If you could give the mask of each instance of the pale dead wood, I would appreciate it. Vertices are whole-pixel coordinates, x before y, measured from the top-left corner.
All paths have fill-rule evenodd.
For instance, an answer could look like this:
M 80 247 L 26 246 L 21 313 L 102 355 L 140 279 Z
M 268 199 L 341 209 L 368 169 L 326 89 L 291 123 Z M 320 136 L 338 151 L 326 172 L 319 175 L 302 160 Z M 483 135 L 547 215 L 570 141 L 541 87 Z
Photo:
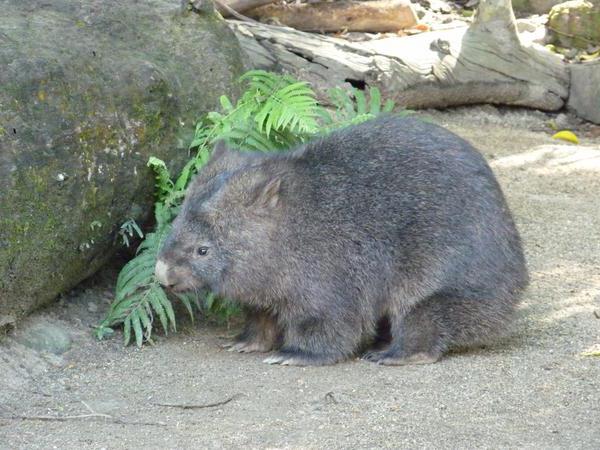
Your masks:
M 418 34 L 414 36 L 388 38 L 358 43 L 353 43 L 334 37 L 312 34 L 285 27 L 229 21 L 248 57 L 250 67 L 284 71 L 311 82 L 320 95 L 331 87 L 354 85 L 378 86 L 384 96 L 407 108 L 424 108 L 483 103 L 526 106 L 544 110 L 557 110 L 562 108 L 568 96 L 569 78 L 567 67 L 557 56 L 540 46 L 523 44 L 518 37 L 510 0 L 482 0 L 473 23 L 468 27 Z

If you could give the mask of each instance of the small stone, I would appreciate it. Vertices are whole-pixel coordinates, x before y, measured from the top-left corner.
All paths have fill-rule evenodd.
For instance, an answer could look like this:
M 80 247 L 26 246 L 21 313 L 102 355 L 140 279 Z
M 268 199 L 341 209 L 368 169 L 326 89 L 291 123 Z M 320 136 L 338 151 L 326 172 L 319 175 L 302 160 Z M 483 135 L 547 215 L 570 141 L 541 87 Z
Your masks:
M 42 321 L 25 327 L 23 331 L 17 335 L 17 341 L 25 346 L 38 351 L 45 351 L 59 355 L 70 349 L 72 342 L 71 338 L 68 332 L 59 326 L 55 324 L 46 321 Z
M 563 113 L 559 113 L 555 120 L 556 127 L 557 125 L 558 129 L 565 129 L 570 128 L 570 123 L 569 119 L 567 115 Z
M 95 303 L 91 302 L 89 302 L 87 306 L 89 312 L 90 312 L 94 313 L 98 311 L 98 307 Z

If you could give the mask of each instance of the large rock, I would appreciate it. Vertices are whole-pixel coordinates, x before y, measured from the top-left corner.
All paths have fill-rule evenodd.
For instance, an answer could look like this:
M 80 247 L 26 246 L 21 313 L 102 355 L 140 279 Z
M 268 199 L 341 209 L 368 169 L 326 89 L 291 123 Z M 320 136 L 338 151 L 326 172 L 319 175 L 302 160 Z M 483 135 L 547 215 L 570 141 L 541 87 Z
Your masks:
M 600 124 L 600 60 L 576 64 L 572 64 L 569 66 L 571 73 L 571 80 L 568 107 L 574 111 L 578 116 L 595 123 Z
M 188 157 L 187 146 L 193 133 L 195 121 L 200 114 L 215 107 L 221 93 L 234 94 L 234 82 L 242 69 L 237 40 L 214 12 L 197 12 L 181 6 L 178 0 L 147 0 L 140 2 L 112 0 L 0 0 L 0 324 L 7 324 L 73 286 L 99 268 L 116 247 L 118 227 L 127 219 L 143 220 L 150 215 L 153 198 L 153 177 L 146 165 L 150 154 L 165 159 L 174 167 L 180 167 Z

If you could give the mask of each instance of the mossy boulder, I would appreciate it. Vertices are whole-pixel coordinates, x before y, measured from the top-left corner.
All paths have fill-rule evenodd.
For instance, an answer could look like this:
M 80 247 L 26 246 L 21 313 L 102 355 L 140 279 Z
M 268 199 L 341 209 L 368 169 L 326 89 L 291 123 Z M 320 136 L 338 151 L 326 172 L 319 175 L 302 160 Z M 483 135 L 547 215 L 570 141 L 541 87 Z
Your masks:
M 553 7 L 549 14 L 547 27 L 553 44 L 563 47 L 572 47 L 584 49 L 594 46 L 600 45 L 600 0 L 594 0 L 594 2 L 579 0 L 575 0 L 562 3 Z
M 109 258 L 119 244 L 118 233 L 121 224 L 128 219 L 143 221 L 151 215 L 153 199 L 153 176 L 146 164 L 151 154 L 163 159 L 175 168 L 180 168 L 188 157 L 187 147 L 193 134 L 196 119 L 204 112 L 215 108 L 220 94 L 236 95 L 235 81 L 242 71 L 241 54 L 237 41 L 224 22 L 209 8 L 204 12 L 193 11 L 176 0 L 148 0 L 141 2 L 114 0 L 0 0 L 0 224 L 0 324 L 4 326 L 57 296 L 94 272 Z

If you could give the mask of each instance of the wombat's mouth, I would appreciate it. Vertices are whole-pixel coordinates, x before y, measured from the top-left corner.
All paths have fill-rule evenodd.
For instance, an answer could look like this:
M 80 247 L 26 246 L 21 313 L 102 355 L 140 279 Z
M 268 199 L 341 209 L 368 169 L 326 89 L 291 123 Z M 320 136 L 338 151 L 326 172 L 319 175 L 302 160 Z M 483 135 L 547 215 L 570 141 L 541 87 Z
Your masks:
M 171 292 L 177 294 L 192 293 L 199 293 L 203 290 L 202 287 L 197 286 L 192 283 L 181 282 L 176 284 L 168 286 L 163 286 Z

